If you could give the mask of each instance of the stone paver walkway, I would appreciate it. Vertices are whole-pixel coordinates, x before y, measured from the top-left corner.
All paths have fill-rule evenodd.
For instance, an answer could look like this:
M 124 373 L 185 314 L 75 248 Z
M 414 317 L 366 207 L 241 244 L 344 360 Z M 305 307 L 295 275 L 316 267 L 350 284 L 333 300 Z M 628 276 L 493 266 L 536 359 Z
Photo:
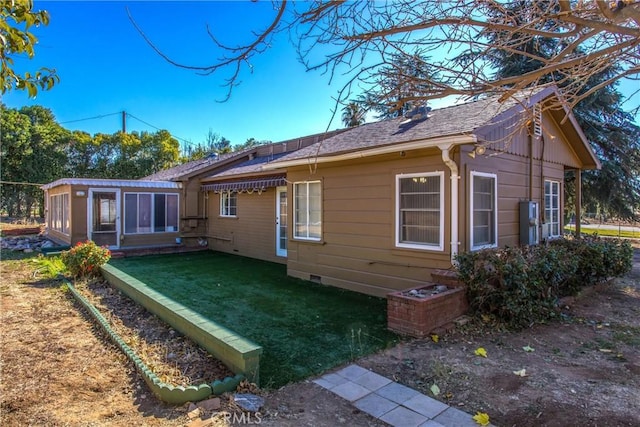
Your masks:
M 349 401 L 357 408 L 393 426 L 408 427 L 478 427 L 470 414 L 449 406 L 435 399 L 429 397 L 415 390 L 395 382 L 387 378 L 356 365 L 352 364 L 334 373 L 328 373 L 313 382 Z

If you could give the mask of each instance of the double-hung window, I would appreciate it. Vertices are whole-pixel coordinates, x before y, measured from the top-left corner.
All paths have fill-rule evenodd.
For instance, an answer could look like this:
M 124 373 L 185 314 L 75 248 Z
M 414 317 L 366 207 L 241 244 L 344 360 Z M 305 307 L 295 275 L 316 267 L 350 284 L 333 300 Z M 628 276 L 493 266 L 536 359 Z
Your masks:
M 549 237 L 560 237 L 560 183 L 557 181 L 545 180 L 544 183 L 545 218 L 548 225 Z
M 124 234 L 136 234 L 166 232 L 174 232 L 178 231 L 178 211 L 179 207 L 177 194 L 151 193 L 125 193 L 124 199 L 125 207 L 124 211 L 125 219 Z
M 471 249 L 473 250 L 485 248 L 496 247 L 498 238 L 497 178 L 495 174 L 477 172 L 471 171 L 470 199 L 471 205 L 470 225 L 471 233 Z
M 50 196 L 49 215 L 49 225 L 51 229 L 67 235 L 69 234 L 69 194 L 66 193 Z
M 444 172 L 396 175 L 396 247 L 435 250 L 443 251 L 444 245 Z
M 220 193 L 220 216 L 229 217 L 237 217 L 237 193 L 230 191 L 225 191 Z
M 294 194 L 294 238 L 301 239 L 318 241 L 321 239 L 322 227 L 322 216 L 321 181 L 313 181 L 311 182 L 299 182 L 293 184 Z

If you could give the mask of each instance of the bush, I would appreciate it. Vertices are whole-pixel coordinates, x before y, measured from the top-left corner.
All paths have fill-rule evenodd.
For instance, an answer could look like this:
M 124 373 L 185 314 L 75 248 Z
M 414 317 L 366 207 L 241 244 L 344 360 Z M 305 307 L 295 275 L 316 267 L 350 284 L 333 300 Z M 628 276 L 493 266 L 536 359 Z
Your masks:
M 69 250 L 62 253 L 61 258 L 67 269 L 74 277 L 87 277 L 99 275 L 99 267 L 109 261 L 111 254 L 108 248 L 98 246 L 92 241 L 80 242 L 75 246 Z
M 569 279 L 568 288 L 564 295 L 573 295 L 586 286 L 590 286 L 608 278 L 622 276 L 632 269 L 633 248 L 628 241 L 616 239 L 605 239 L 595 236 L 586 236 L 579 239 L 574 238 L 560 239 L 552 242 L 551 246 L 566 248 L 571 256 L 577 260 L 578 268 L 574 275 Z
M 50 279 L 54 279 L 67 268 L 60 257 L 46 257 L 40 254 L 37 258 L 33 259 L 33 263 L 38 267 L 34 273 L 34 277 L 37 274 L 41 275 L 45 278 Z
M 528 326 L 533 323 L 547 320 L 557 315 L 557 299 L 564 296 L 574 295 L 584 287 L 592 285 L 609 277 L 622 275 L 631 270 L 633 250 L 628 242 L 616 240 L 605 240 L 598 238 L 586 238 L 570 240 L 561 239 L 548 245 L 528 246 L 512 248 L 494 249 L 473 252 L 461 253 L 457 256 L 459 277 L 467 286 L 470 307 L 473 313 L 492 315 L 508 326 L 518 329 Z

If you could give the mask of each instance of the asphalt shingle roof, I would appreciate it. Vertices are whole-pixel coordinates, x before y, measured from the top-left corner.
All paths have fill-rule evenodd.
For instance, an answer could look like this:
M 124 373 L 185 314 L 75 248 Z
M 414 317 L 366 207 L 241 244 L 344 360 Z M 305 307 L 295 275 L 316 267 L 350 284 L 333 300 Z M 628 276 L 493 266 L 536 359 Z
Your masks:
M 218 163 L 230 158 L 244 154 L 246 152 L 251 150 L 251 148 L 226 154 L 221 154 L 216 157 L 207 157 L 188 162 L 156 173 L 140 179 L 142 180 L 161 181 L 173 181 L 189 175 L 192 173 L 200 171 L 210 166 L 214 166 Z
M 348 130 L 325 140 L 289 154 L 278 160 L 283 161 L 294 160 L 317 156 L 329 156 L 338 154 L 394 144 L 438 137 L 473 133 L 478 128 L 488 124 L 499 114 L 516 105 L 516 100 L 510 98 L 501 103 L 497 95 L 475 101 L 434 110 L 429 113 L 429 117 L 424 120 L 408 121 L 403 117 L 365 124 Z
M 218 178 L 256 173 L 263 171 L 262 166 L 267 163 L 278 160 L 288 153 L 278 153 L 276 154 L 258 157 L 252 159 L 244 162 L 218 173 L 213 174 L 205 178 Z

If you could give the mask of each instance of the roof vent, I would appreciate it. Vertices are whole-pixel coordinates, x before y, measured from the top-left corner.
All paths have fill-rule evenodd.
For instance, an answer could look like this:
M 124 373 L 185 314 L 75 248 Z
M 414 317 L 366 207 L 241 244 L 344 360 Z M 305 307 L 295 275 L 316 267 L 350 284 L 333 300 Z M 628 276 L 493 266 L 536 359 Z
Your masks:
M 534 118 L 533 122 L 534 130 L 534 135 L 537 136 L 542 136 L 542 114 L 541 107 L 540 103 L 536 103 L 534 106 Z
M 426 105 L 426 102 L 425 105 L 417 106 L 405 113 L 404 118 L 409 119 L 401 123 L 405 123 L 422 120 L 432 117 L 430 113 L 432 108 Z
M 207 158 L 217 160 L 219 158 L 219 154 L 216 152 L 212 152 L 207 155 Z

